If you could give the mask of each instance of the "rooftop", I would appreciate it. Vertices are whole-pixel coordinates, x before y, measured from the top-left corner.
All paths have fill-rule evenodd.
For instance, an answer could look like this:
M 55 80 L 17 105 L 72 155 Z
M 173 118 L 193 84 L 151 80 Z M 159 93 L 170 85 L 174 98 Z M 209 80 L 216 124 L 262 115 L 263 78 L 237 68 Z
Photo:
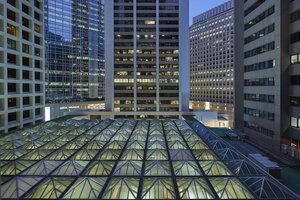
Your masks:
M 204 126 L 198 122 L 188 122 L 181 120 L 100 120 L 80 120 L 68 119 L 64 121 L 43 123 L 32 128 L 16 132 L 0 139 L 1 199 L 141 199 L 293 199 L 297 198 L 295 194 L 278 182 Z

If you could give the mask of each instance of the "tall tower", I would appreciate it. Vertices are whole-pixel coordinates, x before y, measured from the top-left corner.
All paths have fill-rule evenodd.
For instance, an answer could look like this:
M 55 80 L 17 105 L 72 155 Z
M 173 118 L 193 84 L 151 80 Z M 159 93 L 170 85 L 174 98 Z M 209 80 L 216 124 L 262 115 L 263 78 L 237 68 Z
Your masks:
M 190 65 L 191 83 L 191 98 L 192 108 L 204 110 L 204 109 L 216 111 L 220 113 L 229 115 L 230 126 L 233 126 L 233 120 L 234 82 L 233 78 L 234 70 L 234 17 L 233 0 L 230 0 L 193 18 L 193 23 L 190 29 L 191 67 Z
M 108 0 L 105 3 L 105 48 L 106 94 L 105 98 L 106 104 L 106 110 L 118 112 L 172 112 L 183 111 L 188 110 L 189 92 L 189 32 L 188 28 L 189 6 L 189 0 L 156 0 L 152 1 L 142 0 L 127 0 L 129 1 L 117 0 L 114 1 Z
M 68 0 L 64 1 L 58 0 L 45 0 L 45 10 L 46 62 L 46 101 L 51 102 L 55 101 L 58 102 L 73 101 L 99 98 L 103 97 L 104 83 L 104 7 L 103 0 Z
M 282 153 L 294 158 L 299 159 L 300 123 L 300 92 L 300 70 L 299 72 L 300 55 L 300 1 L 273 0 L 263 1 L 243 1 L 235 0 L 235 7 L 236 48 L 235 57 L 236 61 L 235 76 L 235 122 L 236 128 L 242 130 L 247 133 L 252 141 L 256 144 L 278 156 Z
M 2 0 L 0 3 L 0 134 L 22 128 L 43 121 L 44 117 L 44 79 L 45 75 L 44 66 L 44 38 L 43 33 L 44 29 L 43 24 L 43 1 L 37 0 L 32 1 L 22 0 Z

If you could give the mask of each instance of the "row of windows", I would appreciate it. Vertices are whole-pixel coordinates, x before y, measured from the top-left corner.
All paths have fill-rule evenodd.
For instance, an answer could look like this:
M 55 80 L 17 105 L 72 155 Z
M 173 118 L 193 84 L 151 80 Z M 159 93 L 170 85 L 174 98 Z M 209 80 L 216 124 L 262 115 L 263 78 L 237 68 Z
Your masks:
M 8 106 L 9 108 L 13 107 L 17 107 L 18 105 L 18 99 L 15 97 L 11 97 L 13 98 L 8 98 Z M 30 105 L 30 97 L 23 97 L 23 106 Z M 35 99 L 35 103 L 38 104 L 42 103 L 41 98 L 41 96 L 36 96 Z
M 300 104 L 300 97 L 290 97 L 290 105 L 293 106 L 298 106 L 299 108 Z
M 8 3 L 13 6 L 16 7 L 18 7 L 18 0 L 7 0 L 7 4 Z M 41 5 L 42 5 L 40 1 L 38 0 L 34 0 L 34 6 L 37 8 L 41 9 Z M 22 4 L 22 11 L 28 14 L 29 12 L 29 7 L 24 4 Z M 26 1 L 29 2 L 28 0 Z
M 290 19 L 291 24 L 292 23 L 300 19 L 300 9 L 296 11 L 292 13 L 291 12 Z
M 291 127 L 298 128 L 300 128 L 300 119 L 293 117 L 291 117 L 290 122 Z
M 275 60 L 269 60 L 267 61 L 261 62 L 249 65 L 246 65 L 245 68 L 245 72 L 248 72 L 262 70 L 267 69 L 275 67 Z
M 275 28 L 275 25 L 273 24 L 271 25 L 270 25 L 267 27 L 266 27 L 263 29 L 255 33 L 250 35 L 249 37 L 245 38 L 244 43 L 247 44 L 260 38 L 270 33 L 274 32 Z
M 249 8 L 245 10 L 244 15 L 245 16 L 246 16 L 256 9 L 257 8 L 267 0 L 258 0 L 253 4 L 249 7 Z
M 7 56 L 7 63 L 10 64 L 19 65 L 19 56 L 16 56 L 18 55 L 8 53 Z M 31 67 L 31 62 L 32 62 L 30 58 L 26 57 L 22 57 L 22 65 L 27 67 Z M 41 68 L 42 66 L 41 61 L 39 60 L 35 60 L 34 63 L 34 67 L 37 68 Z
M 245 107 L 244 110 L 244 114 L 251 115 L 249 116 L 257 117 L 265 119 L 272 121 L 274 121 L 275 117 L 275 114 L 273 113 L 271 113 L 264 111 L 256 109 L 249 108 Z
M 290 60 L 291 64 L 295 64 L 300 63 L 300 54 L 294 54 L 296 55 L 291 55 Z
M 260 126 L 254 123 L 245 121 L 244 124 L 245 127 L 261 133 L 264 135 L 271 137 L 273 137 L 274 133 L 274 131 L 268 129 Z
M 300 41 L 300 31 L 292 34 L 291 33 L 290 41 L 291 39 L 291 43 L 295 43 Z
M 249 79 L 244 81 L 245 86 L 274 86 L 275 84 L 274 78 L 272 77 L 268 78 L 264 78 L 256 79 Z
M 251 20 L 246 24 L 244 25 L 244 29 L 246 30 L 250 28 L 258 23 L 267 17 L 271 15 L 275 12 L 275 8 L 273 5 L 272 7 L 268 9 L 255 18 Z
M 8 122 L 10 122 L 17 121 L 18 119 L 18 114 L 15 112 L 11 113 L 8 113 Z M 27 110 L 23 111 L 23 118 L 29 118 L 30 116 L 30 110 Z M 41 115 L 41 108 L 36 108 L 35 111 L 35 115 Z
M 13 79 L 17 79 L 19 75 L 18 76 L 18 72 L 17 70 L 12 68 L 8 68 L 7 71 L 7 78 Z M 22 79 L 30 80 L 31 78 L 32 75 L 33 77 L 33 72 L 31 72 L 27 70 L 23 70 L 22 73 Z M 34 79 L 37 80 L 42 80 L 42 74 L 39 72 L 34 72 Z
M 300 85 L 300 75 L 295 75 L 290 77 L 292 78 L 290 79 L 291 81 L 291 85 Z
M 247 58 L 258 55 L 259 54 L 261 54 L 275 49 L 275 42 L 271 42 L 271 43 L 266 44 L 256 48 L 248 51 L 244 53 L 244 57 Z
M 269 103 L 273 103 L 275 102 L 275 98 L 274 95 L 257 94 L 246 94 L 248 93 L 244 94 L 244 96 L 245 100 L 252 101 L 264 102 Z
M 20 92 L 19 89 L 21 89 L 17 87 L 17 83 L 7 83 L 7 89 L 8 93 L 13 93 Z M 22 91 L 23 93 L 27 93 L 31 92 L 32 88 L 31 89 L 30 84 L 25 83 L 21 85 L 24 87 L 22 87 Z M 34 88 L 36 92 L 41 92 L 42 86 L 41 84 L 34 84 Z

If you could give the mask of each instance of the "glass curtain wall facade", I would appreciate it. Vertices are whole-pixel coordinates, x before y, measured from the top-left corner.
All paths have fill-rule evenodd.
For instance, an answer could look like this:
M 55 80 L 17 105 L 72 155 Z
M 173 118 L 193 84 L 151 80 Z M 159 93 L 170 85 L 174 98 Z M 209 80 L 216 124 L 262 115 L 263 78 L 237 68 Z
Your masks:
M 184 3 L 188 6 L 188 2 L 183 2 L 179 0 L 156 0 L 152 1 L 140 0 L 116 0 L 112 1 L 107 1 L 108 7 L 113 12 L 112 21 L 106 24 L 114 26 L 108 32 L 107 37 L 110 37 L 112 57 L 105 59 L 108 61 L 107 70 L 111 71 L 111 76 L 108 76 L 106 84 L 109 89 L 105 89 L 113 92 L 108 93 L 107 104 L 107 109 L 117 112 L 179 111 L 181 110 L 180 101 L 179 74 L 180 68 L 179 54 L 180 50 L 179 48 L 180 23 L 180 17 L 184 17 L 180 13 L 180 8 Z M 181 67 L 188 69 L 188 64 Z
M 1 183 L 0 195 L 4 199 L 157 199 L 292 199 L 297 199 L 296 195 L 226 143 L 198 122 L 190 124 L 181 120 L 111 120 L 76 120 L 72 119 L 60 123 L 54 122 L 44 123 L 26 130 L 22 130 L 0 139 Z
M 35 0 L 1 0 L 0 3 L 0 136 L 5 133 L 35 124 L 44 120 L 44 108 L 45 104 L 44 87 L 45 72 L 44 65 L 44 37 L 43 33 L 44 29 L 43 22 L 43 1 Z
M 46 98 L 47 102 L 55 102 L 74 101 L 99 98 L 103 97 L 104 89 L 104 5 L 102 0 L 69 0 L 65 1 L 57 0 L 46 0 L 45 5 L 46 51 Z

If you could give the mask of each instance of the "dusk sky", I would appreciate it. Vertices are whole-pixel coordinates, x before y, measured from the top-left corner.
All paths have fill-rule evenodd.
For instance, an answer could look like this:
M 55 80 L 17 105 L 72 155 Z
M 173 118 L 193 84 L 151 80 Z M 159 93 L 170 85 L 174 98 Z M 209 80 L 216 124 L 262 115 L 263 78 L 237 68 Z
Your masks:
M 210 9 L 223 3 L 229 1 L 227 0 L 190 0 L 190 24 L 192 24 L 192 18 L 197 15 Z

